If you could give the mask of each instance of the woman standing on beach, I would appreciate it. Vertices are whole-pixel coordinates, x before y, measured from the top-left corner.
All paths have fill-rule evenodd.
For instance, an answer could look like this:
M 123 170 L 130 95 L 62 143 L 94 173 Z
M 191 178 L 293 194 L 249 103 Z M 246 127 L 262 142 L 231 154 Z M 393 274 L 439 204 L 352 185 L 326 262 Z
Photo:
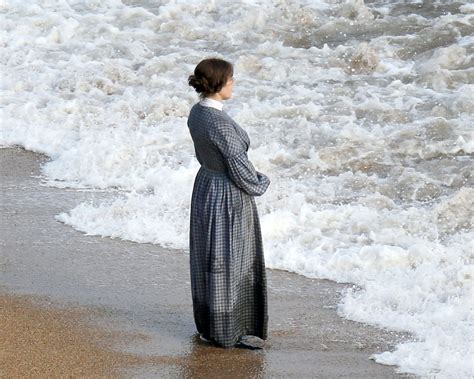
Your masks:
M 194 144 L 196 156 L 201 166 L 194 183 L 191 206 L 190 231 L 190 260 L 192 295 L 195 322 L 202 339 L 207 340 L 224 347 L 240 346 L 252 348 L 262 348 L 267 335 L 267 302 L 264 257 L 259 220 L 254 197 L 264 194 L 270 182 L 266 176 L 256 171 L 246 155 L 250 144 L 248 134 L 223 111 L 223 101 L 231 98 L 234 84 L 232 64 L 220 59 L 205 59 L 197 65 L 188 82 L 200 95 L 201 101 L 193 106 L 189 114 L 188 125 Z

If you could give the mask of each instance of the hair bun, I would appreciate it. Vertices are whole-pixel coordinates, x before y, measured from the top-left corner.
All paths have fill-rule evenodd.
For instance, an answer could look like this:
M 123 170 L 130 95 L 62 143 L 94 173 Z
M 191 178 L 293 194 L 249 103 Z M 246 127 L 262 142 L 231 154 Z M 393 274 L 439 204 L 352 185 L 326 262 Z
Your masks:
M 188 81 L 189 85 L 195 89 L 198 93 L 206 92 L 206 82 L 207 82 L 206 78 L 195 76 L 197 75 L 190 75 L 188 79 Z
M 194 88 L 199 94 L 202 97 L 219 92 L 225 85 L 227 81 L 233 74 L 233 67 L 229 62 L 216 58 L 210 58 L 202 61 L 197 65 L 194 71 L 194 74 L 188 77 L 188 84 Z
M 189 85 L 193 87 L 199 93 L 210 93 L 209 83 L 205 77 L 199 77 L 195 75 L 190 75 L 188 79 L 188 81 Z

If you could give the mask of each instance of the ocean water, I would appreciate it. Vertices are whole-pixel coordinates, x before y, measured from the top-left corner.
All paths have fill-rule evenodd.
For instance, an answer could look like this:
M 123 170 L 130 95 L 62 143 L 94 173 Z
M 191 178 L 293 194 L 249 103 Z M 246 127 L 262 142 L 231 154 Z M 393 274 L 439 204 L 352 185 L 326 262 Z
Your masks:
M 270 177 L 273 184 L 264 196 L 257 199 L 262 223 L 267 265 L 308 276 L 355 284 L 345 295 L 338 311 L 343 317 L 413 334 L 414 339 L 398 345 L 395 350 L 372 356 L 379 363 L 398 366 L 399 371 L 438 377 L 474 377 L 473 295 L 474 209 L 474 6 L 468 2 L 269 0 L 163 0 L 159 1 L 133 0 L 0 0 L 2 93 L 0 112 L 2 146 L 20 145 L 53 158 L 43 168 L 48 186 L 109 189 L 117 195 L 106 203 L 84 203 L 56 218 L 88 234 L 96 234 L 187 249 L 189 206 L 193 180 L 198 167 L 186 125 L 187 112 L 198 99 L 186 79 L 201 58 L 219 56 L 235 63 L 235 98 L 225 104 L 225 110 L 248 131 L 252 141 L 250 157 L 256 167 Z

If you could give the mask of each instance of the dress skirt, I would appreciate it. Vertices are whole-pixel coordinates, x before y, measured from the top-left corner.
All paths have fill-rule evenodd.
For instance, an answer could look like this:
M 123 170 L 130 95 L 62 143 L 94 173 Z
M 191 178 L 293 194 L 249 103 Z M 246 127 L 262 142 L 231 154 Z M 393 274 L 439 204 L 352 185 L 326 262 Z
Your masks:
M 254 197 L 246 193 L 234 183 L 227 172 L 217 172 L 201 167 L 195 179 L 191 203 L 190 232 L 190 267 L 194 318 L 198 331 L 205 337 L 224 347 L 234 346 L 242 335 L 253 335 L 266 340 L 268 319 L 267 310 L 266 277 L 260 224 Z

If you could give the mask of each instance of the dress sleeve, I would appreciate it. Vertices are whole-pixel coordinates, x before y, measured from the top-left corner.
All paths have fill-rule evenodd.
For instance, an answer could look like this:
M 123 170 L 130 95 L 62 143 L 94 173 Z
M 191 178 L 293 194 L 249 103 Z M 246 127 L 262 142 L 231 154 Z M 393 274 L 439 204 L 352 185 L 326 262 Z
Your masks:
M 246 148 L 240 139 L 232 125 L 225 124 L 216 126 L 216 132 L 213 141 L 223 156 L 231 178 L 235 185 L 251 196 L 260 196 L 266 191 L 270 183 L 269 178 L 263 174 L 256 171 L 254 167 L 248 158 Z

